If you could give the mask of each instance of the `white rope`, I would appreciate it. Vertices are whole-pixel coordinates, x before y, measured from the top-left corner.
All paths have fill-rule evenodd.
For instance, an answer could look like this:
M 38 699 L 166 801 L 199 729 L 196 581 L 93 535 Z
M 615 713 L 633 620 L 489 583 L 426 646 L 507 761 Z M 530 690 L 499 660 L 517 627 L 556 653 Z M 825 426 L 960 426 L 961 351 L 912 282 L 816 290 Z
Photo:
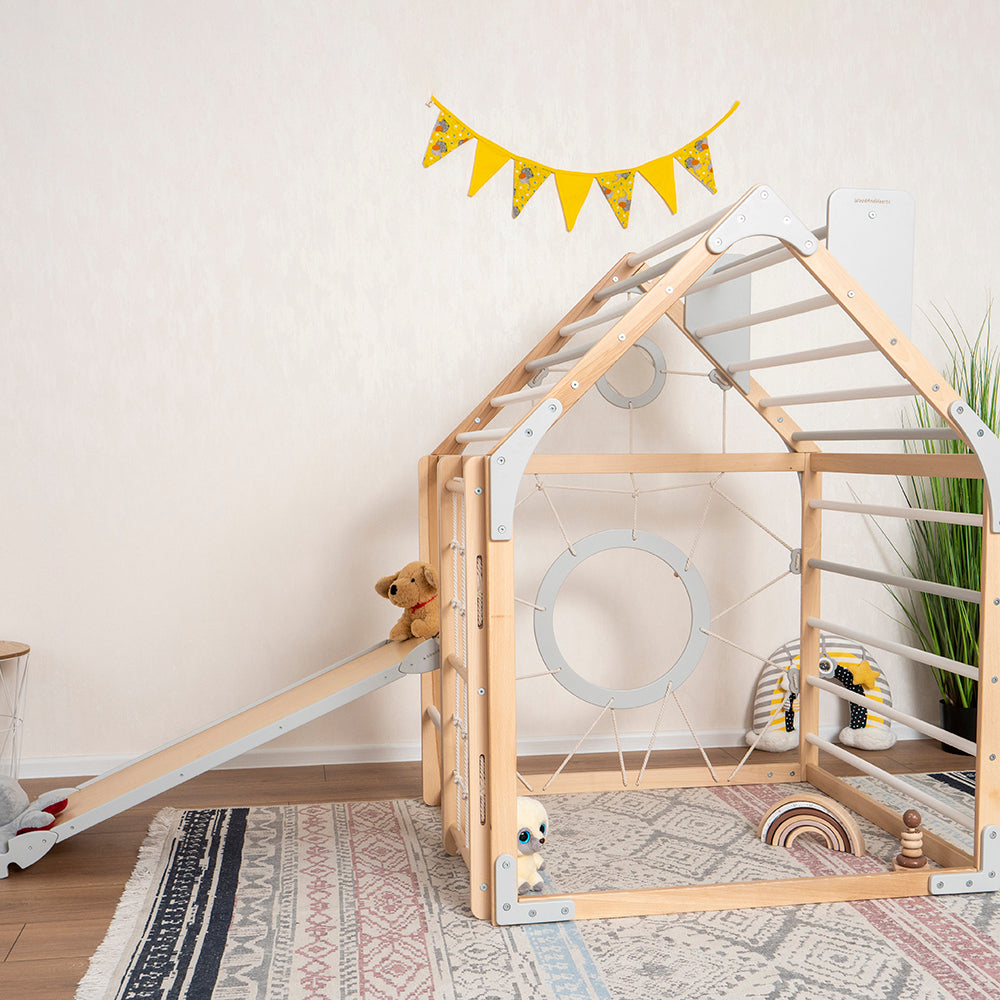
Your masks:
M 791 570 L 786 570 L 770 581 L 736 603 L 715 615 L 710 619 L 710 623 L 714 624 L 718 619 L 746 603 L 776 584 L 791 574 Z
M 536 489 L 542 493 L 548 503 L 551 510 L 554 516 L 568 548 L 572 555 L 576 555 L 575 551 L 563 524 L 555 507 L 540 476 L 536 475 Z
M 736 775 L 741 769 L 754 751 L 765 734 L 769 729 L 771 724 L 779 712 L 784 712 L 787 699 L 783 699 L 773 711 L 765 724 L 736 767 L 726 779 L 727 783 L 731 782 Z
M 515 597 L 515 603 L 532 608 L 537 611 L 542 612 L 546 611 L 546 608 L 526 599 Z
M 622 777 L 623 787 L 627 787 L 628 783 L 624 760 L 622 744 L 617 724 L 615 711 L 612 707 L 610 714 L 617 747 L 619 761 Z
M 722 453 L 726 455 L 727 449 L 727 405 L 728 393 L 723 390 L 722 397 Z
M 739 645 L 723 636 L 702 627 L 700 631 L 704 634 L 725 644 L 751 657 L 765 665 L 769 665 L 784 669 L 783 665 L 775 662 L 768 657 L 758 654 Z
M 716 480 L 709 484 L 710 488 L 716 494 L 726 501 L 745 517 L 760 528 L 771 537 L 777 541 L 790 552 L 794 550 L 794 547 L 773 532 L 730 497 L 717 488 L 715 485 Z
M 518 676 L 514 677 L 516 681 L 521 681 L 530 679 L 534 679 L 542 677 L 546 677 L 559 672 L 562 668 L 558 666 L 557 668 L 527 675 Z
M 584 734 L 543 787 L 542 791 L 546 790 L 558 776 L 574 755 L 587 737 L 593 730 L 599 721 L 612 705 L 614 699 L 612 697 L 601 711 L 590 727 Z
M 688 371 L 665 369 L 667 368 L 658 370 L 663 374 L 699 377 L 703 378 L 707 377 L 707 373 L 703 372 Z
M 718 783 L 719 780 L 714 769 L 691 724 L 678 698 L 676 691 L 673 691 L 673 697 L 694 741 L 702 756 L 714 782 Z
M 690 483 L 664 487 L 656 487 L 640 490 L 640 494 L 649 494 L 674 491 L 688 489 L 696 489 L 705 487 L 711 484 L 707 482 L 699 482 L 697 483 Z
M 715 483 L 725 474 L 721 472 L 718 476 L 707 484 L 709 489 L 707 498 L 696 533 L 695 537 L 690 550 L 688 554 L 685 566 L 685 572 L 689 569 L 696 549 L 702 535 L 715 492 Z
M 515 771 L 516 776 L 518 779 L 525 787 L 529 791 L 534 791 L 533 786 L 517 771 Z
M 654 742 L 660 723 L 665 705 L 672 689 L 672 681 L 668 681 L 667 688 L 660 704 L 658 713 L 652 730 L 647 748 L 636 782 L 636 787 L 639 787 L 645 772 L 653 747 Z
M 633 501 L 633 514 L 632 537 L 633 541 L 637 540 L 639 509 L 639 493 L 634 473 L 630 473 L 630 477 L 633 489 L 632 495 Z
M 634 424 L 634 412 L 633 402 L 629 399 L 628 406 L 628 453 L 629 455 L 633 454 Z

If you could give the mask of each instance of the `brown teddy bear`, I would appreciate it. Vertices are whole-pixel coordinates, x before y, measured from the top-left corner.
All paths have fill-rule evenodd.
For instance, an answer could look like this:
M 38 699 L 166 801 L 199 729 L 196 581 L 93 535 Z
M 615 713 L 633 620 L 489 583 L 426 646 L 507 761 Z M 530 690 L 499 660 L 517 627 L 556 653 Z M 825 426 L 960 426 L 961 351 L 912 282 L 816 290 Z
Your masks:
M 403 641 L 413 637 L 424 639 L 438 635 L 440 628 L 440 616 L 437 601 L 438 580 L 436 571 L 427 563 L 416 561 L 408 564 L 396 574 L 381 578 L 375 585 L 376 592 L 396 606 L 404 609 L 404 613 L 388 634 L 391 641 Z

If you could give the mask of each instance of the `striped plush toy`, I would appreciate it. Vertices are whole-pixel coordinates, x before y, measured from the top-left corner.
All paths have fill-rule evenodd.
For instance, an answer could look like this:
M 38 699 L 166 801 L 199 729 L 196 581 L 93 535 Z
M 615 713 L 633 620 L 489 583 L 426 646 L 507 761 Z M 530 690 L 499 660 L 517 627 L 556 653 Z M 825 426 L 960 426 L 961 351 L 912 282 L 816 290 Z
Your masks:
M 798 745 L 799 641 L 795 640 L 778 647 L 762 668 L 755 691 L 752 729 L 746 733 L 746 743 L 760 749 L 777 752 L 791 749 Z M 888 681 L 868 649 L 850 640 L 821 634 L 820 677 L 833 682 L 838 682 L 848 689 L 891 708 L 892 702 Z M 868 750 L 887 749 L 895 743 L 896 735 L 891 730 L 889 720 L 855 704 L 850 704 L 850 724 L 839 733 L 840 742 L 851 747 Z

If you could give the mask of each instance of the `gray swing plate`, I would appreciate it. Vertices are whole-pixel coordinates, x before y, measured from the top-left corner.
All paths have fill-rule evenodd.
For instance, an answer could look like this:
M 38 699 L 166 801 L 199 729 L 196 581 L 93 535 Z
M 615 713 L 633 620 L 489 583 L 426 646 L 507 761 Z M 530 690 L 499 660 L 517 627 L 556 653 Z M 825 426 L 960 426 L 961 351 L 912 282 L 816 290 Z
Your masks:
M 496 923 L 500 925 L 533 924 L 573 920 L 575 916 L 575 902 L 570 898 L 541 896 L 528 902 L 518 902 L 516 860 L 513 855 L 503 854 L 497 858 L 495 865 L 495 877 Z
M 983 828 L 981 836 L 981 870 L 977 872 L 935 874 L 930 876 L 929 883 L 930 892 L 934 895 L 944 895 L 995 891 L 1000 890 L 1000 828 L 994 825 L 990 825 Z

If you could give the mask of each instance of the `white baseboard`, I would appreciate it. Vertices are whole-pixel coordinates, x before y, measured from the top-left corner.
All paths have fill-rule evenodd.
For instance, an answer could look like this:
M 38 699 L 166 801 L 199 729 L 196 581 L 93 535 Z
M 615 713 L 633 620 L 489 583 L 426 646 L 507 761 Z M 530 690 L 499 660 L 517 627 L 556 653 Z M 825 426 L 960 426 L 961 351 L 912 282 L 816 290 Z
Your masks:
M 420 745 L 415 742 L 402 743 L 308 747 L 264 747 L 249 752 L 223 765 L 219 769 L 295 767 L 412 761 L 420 758 Z M 128 764 L 134 758 L 122 756 L 75 757 L 23 758 L 18 776 L 25 779 L 93 777 Z M 577 742 L 569 737 L 541 737 L 518 740 L 518 755 L 533 756 L 568 754 Z M 708 731 L 699 734 L 699 739 L 704 747 L 744 745 L 745 729 Z M 653 749 L 688 749 L 697 746 L 688 731 L 658 734 Z M 577 753 L 616 752 L 617 745 L 612 734 L 590 736 Z M 622 748 L 625 752 L 646 751 L 649 737 L 638 735 L 623 735 Z M 906 726 L 894 726 L 898 739 L 919 739 L 922 735 Z M 820 736 L 835 743 L 840 727 L 832 726 L 820 728 Z

